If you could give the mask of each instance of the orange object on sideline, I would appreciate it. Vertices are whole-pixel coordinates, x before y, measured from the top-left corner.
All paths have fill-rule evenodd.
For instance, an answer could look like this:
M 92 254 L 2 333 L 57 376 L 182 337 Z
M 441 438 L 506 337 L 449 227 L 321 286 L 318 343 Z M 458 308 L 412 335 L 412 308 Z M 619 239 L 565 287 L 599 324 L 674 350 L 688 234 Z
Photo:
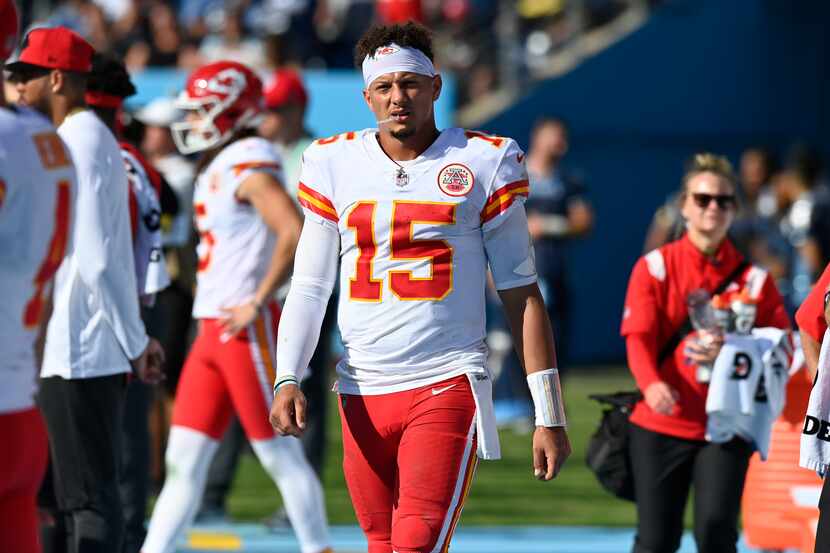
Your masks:
M 770 452 L 766 462 L 762 462 L 757 454 L 752 457 L 747 474 L 742 504 L 744 538 L 749 546 L 754 548 L 780 550 L 796 547 L 805 553 L 813 553 L 818 509 L 796 504 L 793 498 L 793 488 L 815 486 L 821 488 L 822 481 L 815 472 L 798 467 L 801 432 L 812 383 L 806 371 L 802 369 L 792 376 L 787 387 L 786 406 L 783 413 L 773 425 Z

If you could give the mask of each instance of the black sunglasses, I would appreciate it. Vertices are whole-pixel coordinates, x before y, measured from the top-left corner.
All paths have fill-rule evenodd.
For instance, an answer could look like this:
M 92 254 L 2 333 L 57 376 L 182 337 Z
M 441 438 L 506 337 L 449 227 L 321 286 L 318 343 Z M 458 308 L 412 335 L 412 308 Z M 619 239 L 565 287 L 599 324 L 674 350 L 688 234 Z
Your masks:
M 692 193 L 691 195 L 694 202 L 700 209 L 705 209 L 710 205 L 713 200 L 716 202 L 718 209 L 725 210 L 732 208 L 736 205 L 736 199 L 734 195 L 727 194 L 717 195 L 702 193 Z

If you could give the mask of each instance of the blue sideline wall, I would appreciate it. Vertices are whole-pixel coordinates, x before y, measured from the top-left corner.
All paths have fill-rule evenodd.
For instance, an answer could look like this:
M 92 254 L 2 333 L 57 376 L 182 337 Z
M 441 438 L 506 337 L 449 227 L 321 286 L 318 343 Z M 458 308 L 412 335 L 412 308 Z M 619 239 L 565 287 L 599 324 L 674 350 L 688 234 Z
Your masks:
M 796 138 L 828 150 L 828 106 L 830 62 L 826 25 L 830 18 L 830 3 L 817 1 L 791 2 L 784 0 L 668 0 L 639 30 L 562 77 L 541 83 L 514 106 L 482 126 L 485 130 L 517 138 L 525 147 L 533 121 L 542 114 L 563 116 L 572 126 L 571 150 L 565 166 L 584 173 L 598 217 L 592 237 L 568 246 L 573 313 L 568 350 L 574 363 L 615 362 L 624 359 L 624 344 L 618 334 L 625 291 L 630 270 L 639 255 L 654 210 L 679 184 L 685 160 L 695 151 L 708 150 L 728 155 L 735 164 L 742 149 L 753 144 L 765 145 L 782 154 Z

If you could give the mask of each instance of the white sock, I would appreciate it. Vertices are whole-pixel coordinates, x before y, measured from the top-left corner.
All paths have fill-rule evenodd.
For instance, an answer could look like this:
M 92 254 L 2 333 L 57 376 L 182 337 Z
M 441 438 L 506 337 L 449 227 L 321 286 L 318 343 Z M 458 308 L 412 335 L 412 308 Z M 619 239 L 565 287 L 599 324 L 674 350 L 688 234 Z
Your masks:
M 330 542 L 322 487 L 314 471 L 306 458 L 299 439 L 288 436 L 281 436 L 266 440 L 251 441 L 252 448 L 263 466 L 275 482 L 282 496 L 286 512 L 299 542 L 303 553 L 319 553 L 327 548 Z
M 181 426 L 173 426 L 170 431 L 165 457 L 166 469 L 166 479 L 153 511 L 144 543 L 141 549 L 142 553 L 174 553 L 178 540 L 183 532 L 192 522 L 198 509 L 204 489 L 210 464 L 219 446 L 217 441 L 200 432 Z

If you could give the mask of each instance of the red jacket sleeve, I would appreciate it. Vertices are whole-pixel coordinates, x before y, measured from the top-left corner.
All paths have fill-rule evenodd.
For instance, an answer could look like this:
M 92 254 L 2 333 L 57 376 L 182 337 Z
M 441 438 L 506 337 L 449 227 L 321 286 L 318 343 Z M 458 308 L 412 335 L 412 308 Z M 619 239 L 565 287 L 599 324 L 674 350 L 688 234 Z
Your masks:
M 628 285 L 620 334 L 626 338 L 627 358 L 630 369 L 640 389 L 644 391 L 651 383 L 660 380 L 657 363 L 657 338 L 655 330 L 658 324 L 657 280 L 649 273 L 645 258 L 640 258 L 634 267 Z
M 626 340 L 627 361 L 639 389 L 644 392 L 653 383 L 661 379 L 659 375 L 656 361 L 658 356 L 656 337 L 655 333 L 636 333 L 627 335 Z
M 797 324 L 800 330 L 806 333 L 820 343 L 827 328 L 824 316 L 824 295 L 830 286 L 830 265 L 829 263 L 808 296 L 797 311 L 795 316 Z

